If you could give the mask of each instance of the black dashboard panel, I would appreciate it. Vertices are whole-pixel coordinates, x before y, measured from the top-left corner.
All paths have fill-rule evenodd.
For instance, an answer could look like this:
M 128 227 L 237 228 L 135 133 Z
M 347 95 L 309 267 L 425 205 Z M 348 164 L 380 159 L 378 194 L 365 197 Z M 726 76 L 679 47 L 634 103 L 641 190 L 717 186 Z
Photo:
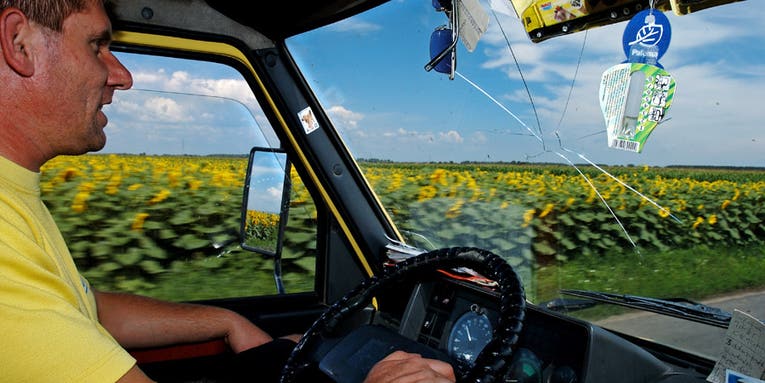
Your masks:
M 506 381 L 552 383 L 650 382 L 687 381 L 705 381 L 702 374 L 681 370 L 663 361 L 637 345 L 611 332 L 583 321 L 562 315 L 528 304 L 523 329 Z M 486 323 L 482 320 L 459 320 L 468 313 L 474 318 L 486 317 L 492 326 L 497 324 L 497 294 L 491 289 L 444 277 L 415 285 L 408 302 L 400 316 L 399 332 L 406 337 L 440 350 L 467 364 L 475 356 L 463 346 L 468 343 L 473 346 L 484 341 L 480 334 Z M 463 343 L 457 348 L 453 340 L 455 336 L 462 337 Z

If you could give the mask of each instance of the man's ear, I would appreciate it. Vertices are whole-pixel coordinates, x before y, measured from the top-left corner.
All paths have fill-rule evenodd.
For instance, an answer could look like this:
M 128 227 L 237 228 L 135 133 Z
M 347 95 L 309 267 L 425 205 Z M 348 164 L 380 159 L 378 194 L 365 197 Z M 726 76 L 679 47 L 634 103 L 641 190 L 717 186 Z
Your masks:
M 14 8 L 6 8 L 0 15 L 0 48 L 2 51 L 3 57 L 8 66 L 22 76 L 28 77 L 34 74 L 34 61 L 27 44 L 31 43 L 32 33 L 32 27 L 30 22 L 26 15 L 18 9 Z

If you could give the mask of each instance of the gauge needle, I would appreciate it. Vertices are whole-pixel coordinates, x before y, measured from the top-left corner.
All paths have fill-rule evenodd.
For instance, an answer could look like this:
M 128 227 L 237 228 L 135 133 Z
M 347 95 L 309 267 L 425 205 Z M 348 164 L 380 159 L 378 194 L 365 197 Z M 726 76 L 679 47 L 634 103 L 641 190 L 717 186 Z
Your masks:
M 466 331 L 468 339 L 468 341 L 472 342 L 472 339 L 469 328 L 467 327 L 466 326 Z

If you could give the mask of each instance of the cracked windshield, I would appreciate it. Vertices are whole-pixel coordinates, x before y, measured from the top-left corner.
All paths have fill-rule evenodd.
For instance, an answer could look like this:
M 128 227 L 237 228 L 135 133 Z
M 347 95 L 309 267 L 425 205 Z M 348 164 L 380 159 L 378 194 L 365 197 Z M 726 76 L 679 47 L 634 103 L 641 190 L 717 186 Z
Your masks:
M 765 319 L 765 137 L 761 101 L 765 96 L 765 8 L 757 1 L 734 2 L 678 16 L 668 2 L 604 1 L 612 7 L 584 27 L 574 1 L 521 1 L 520 11 L 507 1 L 462 1 L 456 11 L 437 1 L 393 1 L 369 12 L 287 41 L 291 53 L 407 244 L 426 250 L 449 246 L 479 246 L 506 257 L 522 276 L 529 301 L 633 335 L 654 339 L 707 357 L 718 358 L 725 329 L 690 321 L 690 315 L 665 316 L 597 302 L 611 294 L 690 300 L 674 302 L 686 307 L 696 302 Z

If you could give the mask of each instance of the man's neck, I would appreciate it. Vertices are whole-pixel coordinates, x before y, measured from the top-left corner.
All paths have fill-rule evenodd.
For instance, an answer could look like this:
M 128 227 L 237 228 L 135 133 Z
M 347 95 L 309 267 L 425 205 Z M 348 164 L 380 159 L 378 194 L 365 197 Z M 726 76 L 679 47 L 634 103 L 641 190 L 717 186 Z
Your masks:
M 13 162 L 33 172 L 39 172 L 41 167 L 46 161 L 44 156 L 38 145 L 25 137 L 20 137 L 16 135 L 10 134 L 11 130 L 4 130 L 4 128 L 0 128 L 0 155 Z

